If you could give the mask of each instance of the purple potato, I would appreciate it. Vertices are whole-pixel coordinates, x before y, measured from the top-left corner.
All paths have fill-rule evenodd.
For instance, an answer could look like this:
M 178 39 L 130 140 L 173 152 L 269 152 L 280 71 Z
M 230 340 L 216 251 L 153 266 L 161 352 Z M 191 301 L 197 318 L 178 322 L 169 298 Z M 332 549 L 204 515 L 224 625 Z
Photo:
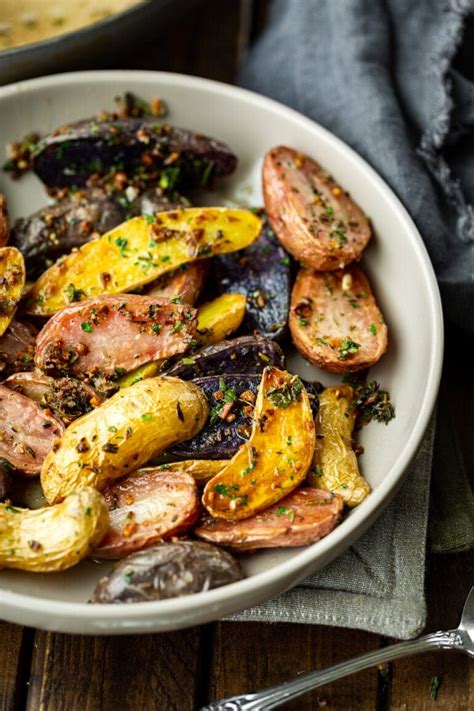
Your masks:
M 173 598 L 205 591 L 238 581 L 242 578 L 242 573 L 238 562 L 231 554 L 218 547 L 206 543 L 191 541 L 178 541 L 159 544 L 133 554 L 116 564 L 108 574 L 100 580 L 91 598 L 90 603 L 111 604 L 145 602 Z
M 280 369 L 285 369 L 285 357 L 280 347 L 273 341 L 263 338 L 251 336 L 243 336 L 238 338 L 205 347 L 194 353 L 182 358 L 166 370 L 166 374 L 188 380 L 204 376 L 239 374 L 239 373 L 254 374 L 261 373 L 267 365 L 273 365 Z
M 264 222 L 260 237 L 251 245 L 245 249 L 231 254 L 221 255 L 215 258 L 214 265 L 217 283 L 221 292 L 239 293 L 245 295 L 247 299 L 246 314 L 242 328 L 248 332 L 264 336 L 270 339 L 280 339 L 286 334 L 289 309 L 291 288 L 291 264 L 289 255 L 278 242 L 263 213 Z
M 63 127 L 41 140 L 35 148 L 33 160 L 33 169 L 46 186 L 54 189 L 71 186 L 81 187 L 86 185 L 93 174 L 96 180 L 115 173 L 125 174 L 129 180 L 136 179 L 141 182 L 158 179 L 160 187 L 169 190 L 199 186 L 206 187 L 212 178 L 233 173 L 238 160 L 226 145 L 208 137 L 147 118 L 124 118 L 122 119 L 101 121 L 96 119 L 83 120 Z

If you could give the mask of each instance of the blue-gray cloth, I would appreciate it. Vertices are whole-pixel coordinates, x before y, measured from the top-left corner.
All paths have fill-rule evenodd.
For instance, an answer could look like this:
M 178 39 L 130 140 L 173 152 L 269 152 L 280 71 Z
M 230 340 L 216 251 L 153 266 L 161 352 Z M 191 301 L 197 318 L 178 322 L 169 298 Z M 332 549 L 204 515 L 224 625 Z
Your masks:
M 464 67 L 474 70 L 474 24 L 469 27 L 474 1 L 457 0 L 274 0 L 269 26 L 248 57 L 241 74 L 241 84 L 301 111 L 339 136 L 365 157 L 393 188 L 414 218 L 428 249 L 438 277 L 447 317 L 473 335 L 474 208 L 470 200 L 474 194 L 474 86 Z M 431 467 L 433 456 L 433 430 L 431 426 L 402 490 L 374 527 L 342 557 L 289 593 L 232 617 L 241 620 L 308 622 L 356 627 L 404 639 L 418 634 L 425 624 L 426 610 L 423 590 L 426 524 L 428 516 Z M 430 527 L 432 549 L 441 552 L 465 550 L 474 545 L 474 499 L 452 431 L 446 399 L 442 393 L 439 407 L 438 430 L 434 451 L 433 490 L 437 494 L 432 501 Z
M 472 78 L 455 67 L 467 67 L 474 74 L 474 33 L 469 26 L 469 15 L 474 12 L 474 0 L 274 0 L 269 26 L 251 53 L 240 76 L 243 85 L 297 109 L 326 127 L 353 147 L 385 178 L 408 209 L 423 236 L 439 280 L 445 313 L 451 321 L 474 334 L 474 205 L 474 85 Z

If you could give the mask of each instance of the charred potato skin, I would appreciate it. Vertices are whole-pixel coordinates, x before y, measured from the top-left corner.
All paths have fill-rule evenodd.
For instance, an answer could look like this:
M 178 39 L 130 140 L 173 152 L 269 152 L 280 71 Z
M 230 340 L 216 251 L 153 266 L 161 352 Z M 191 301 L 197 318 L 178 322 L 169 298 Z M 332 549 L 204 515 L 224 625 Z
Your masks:
M 262 231 L 258 239 L 251 245 L 245 249 L 235 253 L 216 257 L 214 266 L 216 281 L 221 292 L 244 294 L 247 299 L 246 313 L 242 327 L 245 332 L 261 335 L 269 339 L 281 340 L 286 333 L 291 289 L 291 264 L 287 253 L 278 242 L 267 218 L 263 215 Z
M 208 590 L 235 582 L 243 578 L 238 561 L 229 553 L 207 543 L 192 541 L 180 541 L 171 543 L 163 543 L 134 554 L 116 564 L 112 571 L 98 583 L 90 602 L 103 604 L 110 603 L 119 603 L 146 602 L 183 596 Z
M 371 228 L 368 220 L 358 206 L 321 166 L 307 156 L 285 146 L 279 146 L 270 150 L 265 157 L 263 167 L 263 187 L 265 208 L 271 224 L 283 246 L 303 265 L 319 270 L 331 270 L 338 269 L 359 258 L 371 236 Z
M 35 150 L 32 167 L 38 176 L 49 188 L 59 188 L 71 186 L 85 186 L 92 175 L 102 177 L 121 171 L 132 179 L 136 176 L 142 179 L 159 179 L 165 187 L 181 189 L 197 186 L 205 187 L 213 177 L 228 175 L 234 171 L 237 163 L 236 157 L 226 145 L 213 139 L 154 120 L 143 118 L 125 118 L 112 121 L 84 120 L 62 127 L 39 142 Z
M 263 373 L 254 410 L 252 431 L 248 442 L 241 446 L 225 468 L 205 485 L 203 497 L 203 504 L 212 516 L 232 520 L 247 518 L 267 508 L 287 495 L 303 481 L 307 473 L 313 457 L 315 442 L 315 426 L 308 395 L 300 379 L 287 372 L 268 367 Z
M 237 338 L 204 347 L 187 358 L 178 360 L 174 365 L 167 368 L 166 373 L 187 380 L 200 377 L 209 376 L 238 374 L 242 373 L 249 374 L 260 374 L 269 364 L 281 369 L 285 369 L 285 356 L 279 345 L 274 341 L 263 338 L 251 336 L 242 336 Z
M 320 408 L 319 415 L 316 421 L 316 443 L 312 467 L 307 479 L 311 485 L 331 492 L 340 496 L 348 506 L 353 507 L 361 503 L 370 492 L 370 486 L 360 473 L 357 458 L 352 446 L 352 436 L 355 420 L 355 412 L 352 406 L 353 400 L 353 389 L 347 385 L 328 387 L 320 395 Z
M 18 372 L 30 371 L 34 369 L 34 357 L 37 329 L 33 324 L 13 318 L 7 330 L 0 339 L 0 374 L 2 378 Z
M 63 436 L 44 461 L 41 472 L 41 482 L 48 503 L 59 502 L 68 494 L 79 486 L 93 486 L 102 490 L 110 481 L 131 473 L 175 443 L 195 435 L 205 423 L 208 413 L 207 402 L 201 390 L 191 383 L 168 377 L 158 377 L 145 380 L 118 392 L 99 407 L 75 421 L 67 429 Z
M 60 571 L 72 567 L 89 554 L 104 536 L 108 528 L 109 520 L 107 507 L 101 495 L 92 488 L 87 487 L 74 492 L 58 505 L 34 510 L 22 509 L 5 504 L 0 504 L 0 567 L 13 568 L 39 573 Z
M 387 348 L 388 330 L 381 312 L 377 305 L 368 280 L 359 267 L 352 266 L 338 272 L 317 272 L 311 269 L 301 269 L 297 276 L 292 294 L 290 317 L 290 328 L 293 341 L 301 354 L 313 364 L 330 372 L 341 373 L 353 372 L 367 368 L 376 363 L 382 356 Z M 349 287 L 344 289 L 346 280 Z

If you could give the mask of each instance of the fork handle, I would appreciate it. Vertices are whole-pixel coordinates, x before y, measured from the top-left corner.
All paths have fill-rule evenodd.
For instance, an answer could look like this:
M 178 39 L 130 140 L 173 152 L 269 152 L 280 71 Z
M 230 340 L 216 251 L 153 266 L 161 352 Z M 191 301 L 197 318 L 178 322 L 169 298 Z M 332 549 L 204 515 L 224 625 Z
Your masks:
M 377 664 L 385 663 L 401 657 L 419 654 L 428 651 L 449 649 L 458 650 L 462 649 L 463 641 L 458 629 L 445 632 L 435 632 L 422 637 L 416 640 L 394 644 L 339 663 L 324 670 L 306 673 L 281 684 L 259 692 L 232 697 L 215 702 L 202 708 L 201 711 L 263 711 L 274 708 L 311 690 Z

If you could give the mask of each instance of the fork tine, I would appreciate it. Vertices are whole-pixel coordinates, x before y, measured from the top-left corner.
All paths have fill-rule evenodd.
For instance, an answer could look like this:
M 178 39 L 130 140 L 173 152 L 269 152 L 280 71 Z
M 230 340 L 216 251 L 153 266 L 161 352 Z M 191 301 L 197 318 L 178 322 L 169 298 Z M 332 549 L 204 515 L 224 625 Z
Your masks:
M 474 587 L 471 587 L 470 591 L 466 598 L 463 609 L 461 619 L 459 627 L 465 629 L 470 628 L 474 628 Z

